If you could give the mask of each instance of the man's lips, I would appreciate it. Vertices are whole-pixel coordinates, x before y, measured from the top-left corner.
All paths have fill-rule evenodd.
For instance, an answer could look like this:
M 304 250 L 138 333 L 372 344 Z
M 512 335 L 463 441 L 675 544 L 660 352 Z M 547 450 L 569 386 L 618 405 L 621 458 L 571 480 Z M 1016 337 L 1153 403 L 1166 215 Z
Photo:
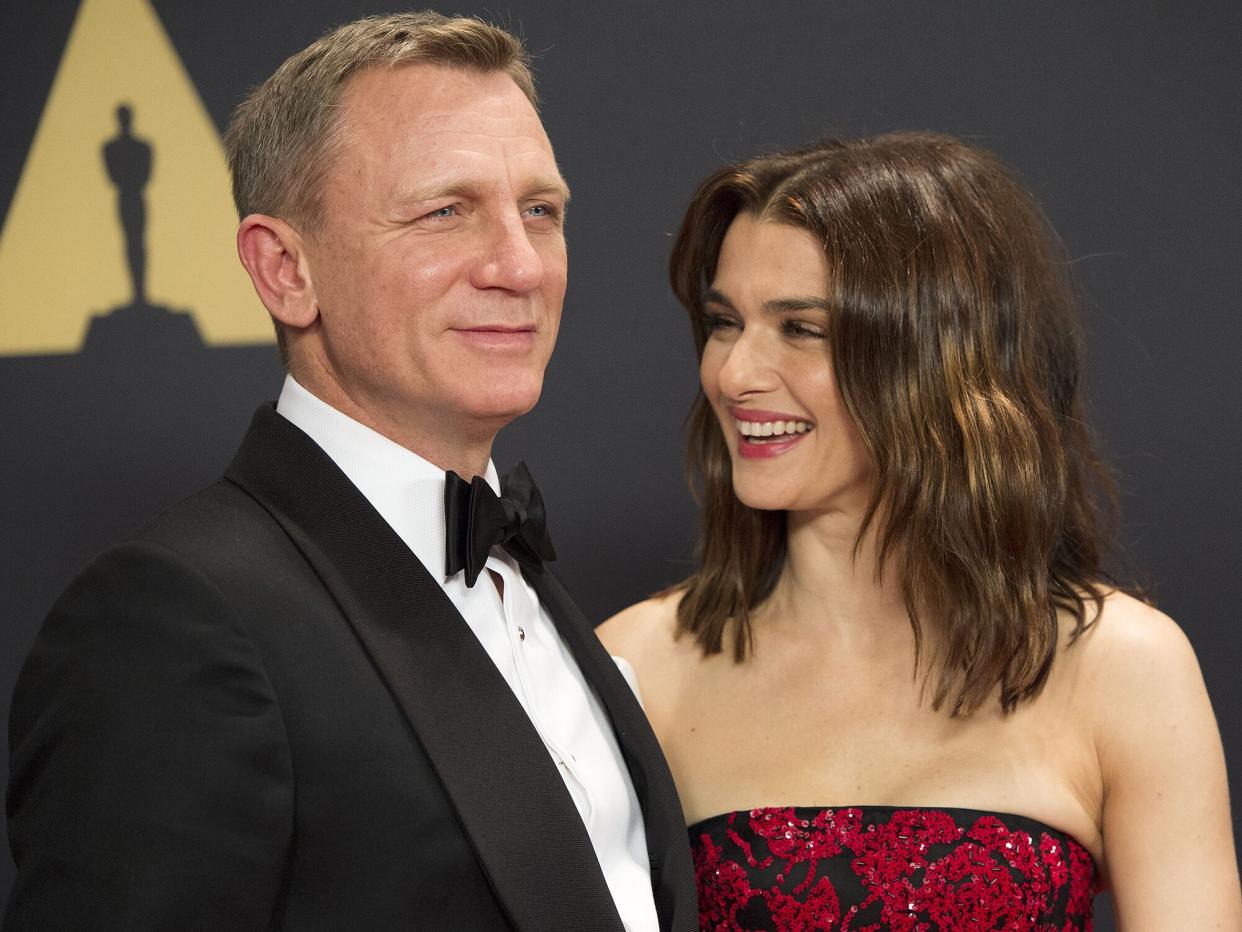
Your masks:
M 532 323 L 507 324 L 499 323 L 484 323 L 475 325 L 463 325 L 450 328 L 460 332 L 491 332 L 510 333 L 533 332 L 537 331 L 537 326 Z
M 523 349 L 529 347 L 534 341 L 537 331 L 534 325 L 515 325 L 486 324 L 477 326 L 453 328 L 454 332 L 473 345 L 500 349 L 509 348 Z

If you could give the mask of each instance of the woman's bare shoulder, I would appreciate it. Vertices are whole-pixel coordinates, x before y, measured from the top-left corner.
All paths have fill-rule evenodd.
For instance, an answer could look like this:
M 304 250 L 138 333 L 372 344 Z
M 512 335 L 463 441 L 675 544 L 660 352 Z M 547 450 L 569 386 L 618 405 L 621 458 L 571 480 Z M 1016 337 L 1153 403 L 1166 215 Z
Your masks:
M 1173 619 L 1153 606 L 1120 591 L 1107 594 L 1101 611 L 1073 648 L 1066 653 L 1066 659 L 1079 667 L 1079 681 L 1084 689 L 1085 708 L 1104 744 L 1116 743 L 1126 735 L 1151 737 L 1152 733 L 1190 721 L 1207 728 L 1214 727 L 1203 677 L 1194 649 L 1184 631 Z
M 596 633 L 611 654 L 625 658 L 633 663 L 641 663 L 650 655 L 666 652 L 669 645 L 677 640 L 677 609 L 682 597 L 681 591 L 665 592 L 630 606 L 608 619 L 596 628 Z
M 1103 803 L 1101 824 L 1107 870 L 1120 925 L 1148 928 L 1235 928 L 1242 913 L 1230 819 L 1224 753 L 1204 679 L 1189 639 L 1177 623 L 1150 604 L 1120 593 L 1110 593 L 1094 623 L 1066 655 L 1079 651 L 1084 690 L 1076 712 L 1091 728 L 1100 773 Z M 1151 853 L 1178 849 L 1176 864 Z M 1185 844 L 1188 829 L 1195 843 Z
M 1199 676 L 1198 664 L 1187 636 L 1175 621 L 1156 607 L 1120 591 L 1111 591 L 1105 597 L 1103 607 L 1093 619 L 1081 639 L 1084 667 L 1104 685 L 1121 685 L 1122 681 L 1142 682 L 1143 678 L 1159 669 L 1164 675 Z

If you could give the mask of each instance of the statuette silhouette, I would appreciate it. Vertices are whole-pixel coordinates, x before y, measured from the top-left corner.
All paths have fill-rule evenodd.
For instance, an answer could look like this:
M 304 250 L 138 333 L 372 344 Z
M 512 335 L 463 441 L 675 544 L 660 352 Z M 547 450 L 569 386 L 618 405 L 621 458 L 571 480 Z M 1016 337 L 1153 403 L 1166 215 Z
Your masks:
M 126 244 L 126 254 L 132 287 L 132 305 L 138 307 L 147 305 L 145 274 L 146 270 L 145 234 L 146 230 L 146 206 L 143 191 L 150 178 L 152 163 L 152 148 L 150 144 L 133 135 L 131 131 L 133 115 L 130 106 L 122 104 L 115 109 L 120 132 L 104 144 L 102 151 L 108 174 L 118 193 L 118 213 Z

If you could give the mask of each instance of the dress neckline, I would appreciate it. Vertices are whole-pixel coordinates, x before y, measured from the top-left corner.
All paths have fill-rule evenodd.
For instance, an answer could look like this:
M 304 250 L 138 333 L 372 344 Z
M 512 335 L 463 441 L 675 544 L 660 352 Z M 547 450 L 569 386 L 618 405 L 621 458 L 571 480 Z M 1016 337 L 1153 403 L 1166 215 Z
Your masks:
M 1007 823 L 1024 823 L 1041 831 L 1057 835 L 1081 849 L 1091 858 L 1092 864 L 1098 874 L 1100 869 L 1089 849 L 1072 834 L 1033 817 L 1011 812 L 951 806 L 850 805 L 816 806 L 812 805 L 765 805 L 719 813 L 705 818 L 687 826 L 687 832 L 694 834 L 715 823 L 723 823 L 738 815 L 749 816 L 756 813 L 780 813 L 791 811 L 799 815 L 856 810 L 863 812 L 935 812 L 958 813 L 982 817 L 991 816 Z

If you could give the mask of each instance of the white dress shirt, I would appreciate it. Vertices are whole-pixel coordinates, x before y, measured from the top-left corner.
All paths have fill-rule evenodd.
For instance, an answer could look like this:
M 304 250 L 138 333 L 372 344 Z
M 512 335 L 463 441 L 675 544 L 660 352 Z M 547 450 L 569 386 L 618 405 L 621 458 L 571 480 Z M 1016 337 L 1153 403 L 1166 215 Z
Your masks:
M 287 376 L 276 410 L 316 441 L 412 551 L 454 604 L 516 696 L 547 748 L 581 816 L 626 930 L 641 932 L 658 928 L 641 810 L 626 767 L 606 715 L 516 562 L 499 547 L 493 549 L 484 566 L 503 582 L 503 598 L 485 572 L 468 588 L 462 572 L 445 578 L 444 471 L 328 405 Z M 485 480 L 499 493 L 496 467 L 489 460 Z

